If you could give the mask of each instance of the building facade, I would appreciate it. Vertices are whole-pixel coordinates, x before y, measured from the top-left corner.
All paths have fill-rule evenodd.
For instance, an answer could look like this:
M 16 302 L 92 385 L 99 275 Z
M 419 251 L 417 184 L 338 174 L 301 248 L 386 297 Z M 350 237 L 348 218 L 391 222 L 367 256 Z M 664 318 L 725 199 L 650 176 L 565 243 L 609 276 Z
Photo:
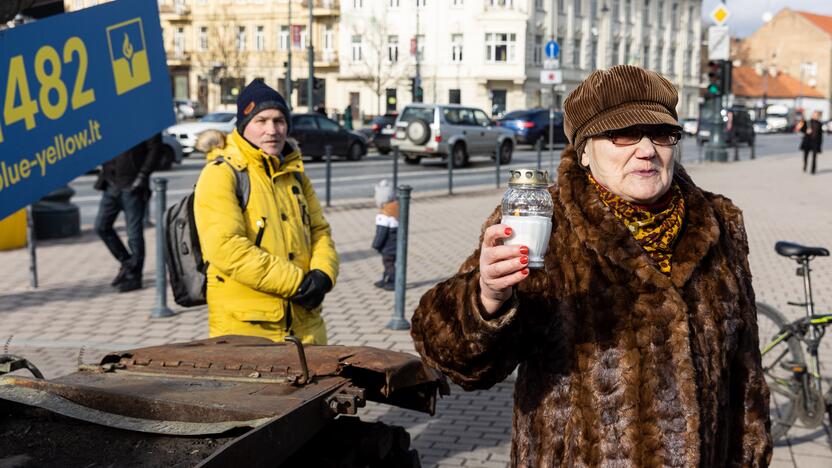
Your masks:
M 548 105 L 553 101 L 559 108 L 563 98 L 593 70 L 620 64 L 635 64 L 661 72 L 676 85 L 680 96 L 678 110 L 681 117 L 695 117 L 698 113 L 700 82 L 701 0 L 341 0 L 340 75 L 335 104 L 342 108 L 350 104 L 364 114 L 373 115 L 400 109 L 413 100 L 412 83 L 418 66 L 424 102 L 459 103 L 480 107 L 495 116 L 514 110 Z M 545 61 L 545 43 L 554 38 L 560 46 L 560 62 L 564 83 L 553 87 L 541 84 L 540 77 Z
M 797 11 L 784 8 L 769 21 L 743 41 L 735 56 L 744 66 L 760 67 L 789 75 L 807 86 L 804 92 L 802 85 L 797 92 L 809 96 L 808 91 L 818 91 L 827 102 L 824 107 L 827 111 L 824 118 L 829 118 L 828 110 L 832 101 L 832 17 Z M 802 105 L 799 94 L 796 101 L 798 106 Z

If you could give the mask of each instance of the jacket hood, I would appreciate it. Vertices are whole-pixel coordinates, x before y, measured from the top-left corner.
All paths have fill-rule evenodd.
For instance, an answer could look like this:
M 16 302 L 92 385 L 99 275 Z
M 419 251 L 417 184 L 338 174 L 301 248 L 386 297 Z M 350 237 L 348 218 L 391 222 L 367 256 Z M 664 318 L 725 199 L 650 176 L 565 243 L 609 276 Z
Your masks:
M 720 236 L 720 227 L 714 211 L 706 199 L 706 193 L 694 185 L 691 179 L 679 162 L 675 163 L 674 180 L 679 186 L 688 208 L 684 225 L 684 235 L 679 238 L 671 260 L 672 268 L 670 278 L 661 273 L 626 228 L 600 199 L 594 188 L 587 182 L 586 171 L 580 164 L 573 146 L 567 146 L 563 152 L 558 172 L 558 194 L 567 218 L 579 237 L 591 250 L 634 273 L 634 277 L 663 289 L 673 286 L 680 287 L 687 282 L 700 261 L 717 242 Z
M 287 172 L 303 172 L 302 154 L 299 148 L 291 141 L 287 139 L 282 151 L 280 157 L 268 155 L 261 149 L 256 147 L 247 140 L 235 130 L 227 135 L 222 146 L 218 145 L 206 155 L 206 160 L 210 162 L 221 156 L 240 171 L 250 164 L 262 167 L 264 161 L 269 161 L 275 175 Z

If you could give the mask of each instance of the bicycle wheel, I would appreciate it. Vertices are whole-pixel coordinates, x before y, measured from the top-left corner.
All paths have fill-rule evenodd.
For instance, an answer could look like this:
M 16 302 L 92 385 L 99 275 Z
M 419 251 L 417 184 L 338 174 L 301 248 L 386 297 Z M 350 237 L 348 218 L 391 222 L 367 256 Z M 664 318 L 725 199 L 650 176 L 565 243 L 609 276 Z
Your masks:
M 770 391 L 770 411 L 772 439 L 776 441 L 782 438 L 788 431 L 796 419 L 799 406 L 802 400 L 802 394 L 800 390 L 800 384 L 795 378 L 787 363 L 805 363 L 804 355 L 798 339 L 793 336 L 786 339 L 781 338 L 781 331 L 789 322 L 779 311 L 766 304 L 757 302 L 758 326 L 762 363 L 766 381 Z

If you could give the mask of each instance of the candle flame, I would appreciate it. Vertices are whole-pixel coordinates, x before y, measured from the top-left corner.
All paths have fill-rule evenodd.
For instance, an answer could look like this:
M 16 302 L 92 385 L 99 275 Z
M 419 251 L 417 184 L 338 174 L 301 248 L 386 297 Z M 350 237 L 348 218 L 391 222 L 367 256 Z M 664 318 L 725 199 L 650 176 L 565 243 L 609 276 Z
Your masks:
M 127 34 L 125 32 L 122 48 L 123 53 L 125 57 L 129 60 L 132 58 L 133 52 L 133 47 L 131 43 Z

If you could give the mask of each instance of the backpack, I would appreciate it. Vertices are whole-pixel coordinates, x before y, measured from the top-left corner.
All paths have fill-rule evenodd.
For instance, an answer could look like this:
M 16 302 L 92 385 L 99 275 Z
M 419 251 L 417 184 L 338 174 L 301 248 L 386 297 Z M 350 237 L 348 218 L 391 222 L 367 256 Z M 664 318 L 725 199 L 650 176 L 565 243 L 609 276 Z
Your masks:
M 206 294 L 208 262 L 204 262 L 194 215 L 194 191 L 166 210 L 165 223 L 166 264 L 175 302 L 182 307 L 192 307 L 206 304 Z M 246 209 L 251 190 L 249 175 L 246 170 L 240 171 L 219 155 L 212 164 L 227 164 L 232 170 L 235 176 L 235 195 L 242 210 Z M 300 173 L 293 172 L 297 180 L 302 187 L 302 177 Z
M 182 307 L 192 307 L 206 304 L 206 289 L 207 279 L 206 275 L 208 264 L 203 258 L 194 216 L 194 190 L 166 211 L 165 224 L 166 263 L 175 302 Z M 219 156 L 213 164 L 227 164 L 232 170 L 235 176 L 235 194 L 241 208 L 245 211 L 250 193 L 250 180 L 247 170 L 240 171 Z

